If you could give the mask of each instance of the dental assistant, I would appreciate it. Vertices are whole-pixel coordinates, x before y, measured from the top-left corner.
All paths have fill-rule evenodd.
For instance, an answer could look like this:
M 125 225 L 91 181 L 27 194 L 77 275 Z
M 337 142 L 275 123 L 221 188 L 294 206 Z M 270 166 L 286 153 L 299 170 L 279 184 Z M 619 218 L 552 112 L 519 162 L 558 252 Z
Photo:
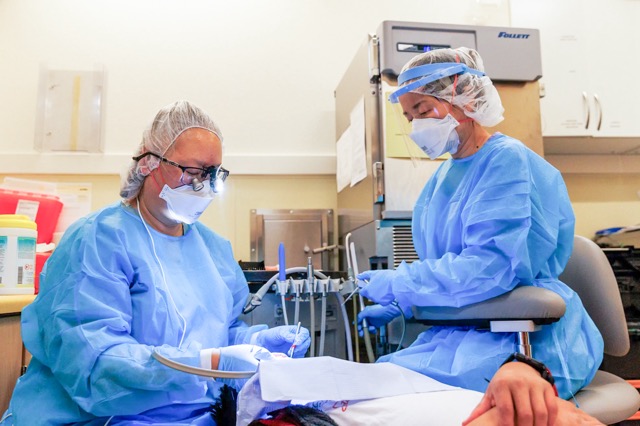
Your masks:
M 137 425 L 156 424 L 187 425 L 215 425 L 210 410 L 225 383 L 237 389 L 244 383 L 239 379 L 207 379 L 168 368 L 151 357 L 154 350 L 166 357 L 192 366 L 230 371 L 256 370 L 259 356 L 269 352 L 286 352 L 294 341 L 295 327 L 248 326 L 238 319 L 249 292 L 246 280 L 233 255 L 230 243 L 198 221 L 199 216 L 215 198 L 229 172 L 222 167 L 222 132 L 205 112 L 189 102 L 179 101 L 160 109 L 145 133 L 121 187 L 122 201 L 106 207 L 76 222 L 68 229 L 43 270 L 39 296 L 22 312 L 22 337 L 26 348 L 33 356 L 26 373 L 18 381 L 8 409 L 0 425 Z M 297 339 L 295 356 L 304 356 L 310 342 L 307 329 L 301 329 Z
M 412 125 L 411 139 L 433 160 L 448 152 L 452 157 L 443 162 L 426 184 L 415 205 L 412 220 L 413 243 L 420 260 L 410 263 L 403 262 L 396 270 L 366 271 L 358 279 L 367 281 L 361 293 L 378 304 L 367 307 L 358 316 L 358 322 L 367 319 L 369 326 L 380 327 L 400 314 L 394 302 L 409 315 L 411 306 L 465 306 L 501 295 L 520 285 L 544 287 L 558 293 L 566 303 L 566 313 L 560 321 L 531 335 L 534 357 L 547 365 L 555 378 L 560 396 L 565 399 L 590 382 L 603 359 L 603 340 L 575 293 L 558 279 L 572 252 L 575 220 L 566 187 L 559 171 L 519 141 L 501 133 L 490 133 L 484 128 L 494 126 L 502 120 L 503 108 L 497 91 L 483 71 L 482 59 L 476 51 L 466 48 L 436 50 L 417 55 L 405 65 L 398 79 L 398 88 L 390 97 L 391 102 L 400 103 L 405 117 Z M 493 333 L 471 327 L 451 327 L 437 326 L 424 331 L 408 348 L 380 358 L 422 373 L 445 383 L 484 392 L 488 382 L 505 359 L 517 349 L 516 333 Z

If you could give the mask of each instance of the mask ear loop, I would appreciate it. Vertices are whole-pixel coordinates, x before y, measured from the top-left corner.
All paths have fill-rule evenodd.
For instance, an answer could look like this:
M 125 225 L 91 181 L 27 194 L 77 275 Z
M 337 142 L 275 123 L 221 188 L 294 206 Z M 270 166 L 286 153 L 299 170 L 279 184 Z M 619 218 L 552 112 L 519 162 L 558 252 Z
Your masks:
M 158 188 L 158 189 L 162 190 L 162 188 L 156 178 L 154 174 L 153 176 L 153 170 L 150 174 L 154 182 Z M 155 168 L 154 171 L 159 169 L 160 168 Z
M 162 177 L 165 185 L 169 186 L 169 188 L 171 188 L 167 183 L 166 178 L 165 180 L 164 175 L 161 170 L 160 170 L 164 163 L 160 162 L 157 167 L 152 170 L 149 174 L 149 176 L 152 176 L 154 182 L 160 191 L 162 191 L 164 187 L 165 186 L 161 186 L 156 177 L 153 173 L 154 171 L 158 171 L 158 172 Z M 182 175 L 181 177 L 181 184 L 182 182 Z

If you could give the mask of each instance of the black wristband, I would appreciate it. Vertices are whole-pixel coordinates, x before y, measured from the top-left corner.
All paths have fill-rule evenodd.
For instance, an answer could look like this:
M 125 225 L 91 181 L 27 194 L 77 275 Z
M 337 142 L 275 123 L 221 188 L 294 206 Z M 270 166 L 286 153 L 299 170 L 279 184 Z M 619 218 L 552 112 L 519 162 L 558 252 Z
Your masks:
M 526 364 L 530 366 L 540 373 L 541 377 L 552 385 L 557 395 L 557 390 L 555 385 L 555 381 L 549 369 L 543 363 L 525 355 L 518 352 L 515 352 L 508 357 L 501 365 L 502 366 L 510 362 L 515 361 L 521 362 Z

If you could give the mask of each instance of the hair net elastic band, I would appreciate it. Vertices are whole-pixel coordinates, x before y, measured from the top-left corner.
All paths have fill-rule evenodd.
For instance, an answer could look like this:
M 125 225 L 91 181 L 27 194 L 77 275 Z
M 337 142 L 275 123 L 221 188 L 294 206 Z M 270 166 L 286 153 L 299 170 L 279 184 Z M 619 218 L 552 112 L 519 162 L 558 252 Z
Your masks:
M 485 73 L 469 67 L 461 63 L 447 63 L 438 63 L 423 65 L 409 69 L 399 75 L 398 80 L 399 85 L 414 78 L 423 77 L 409 84 L 404 86 L 397 90 L 389 96 L 389 100 L 393 103 L 397 103 L 399 97 L 417 88 L 445 77 L 464 73 L 468 73 L 479 76 L 484 76 Z
M 214 130 L 208 127 L 196 125 L 191 125 L 193 126 L 188 126 L 183 129 L 175 136 L 171 142 L 167 147 L 162 154 L 162 156 L 164 156 L 168 150 L 172 147 L 178 138 L 187 130 L 197 128 L 205 130 L 210 132 L 220 139 L 222 143 L 223 139 L 221 135 L 217 132 Z

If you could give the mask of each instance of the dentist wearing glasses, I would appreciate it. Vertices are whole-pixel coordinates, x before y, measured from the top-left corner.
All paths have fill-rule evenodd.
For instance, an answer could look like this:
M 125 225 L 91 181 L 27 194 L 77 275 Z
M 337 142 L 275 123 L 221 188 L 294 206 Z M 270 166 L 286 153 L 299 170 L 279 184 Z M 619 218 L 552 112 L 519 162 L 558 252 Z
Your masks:
M 8 409 L 0 421 L 0 425 L 144 425 L 148 424 L 197 425 L 215 425 L 211 410 L 225 384 L 239 390 L 244 383 L 242 379 L 212 379 L 184 373 L 167 367 L 156 360 L 152 353 L 193 367 L 231 371 L 255 371 L 258 363 L 272 352 L 286 352 L 295 341 L 297 358 L 305 355 L 310 342 L 308 330 L 302 329 L 296 338 L 295 327 L 248 326 L 238 319 L 249 292 L 245 278 L 235 259 L 229 242 L 199 222 L 198 218 L 220 191 L 229 172 L 222 167 L 222 132 L 206 113 L 189 102 L 179 101 L 160 110 L 146 131 L 121 188 L 122 201 L 106 207 L 79 220 L 69 228 L 42 271 L 39 296 L 22 312 L 22 337 L 26 348 L 33 356 L 26 373 L 18 380 Z

